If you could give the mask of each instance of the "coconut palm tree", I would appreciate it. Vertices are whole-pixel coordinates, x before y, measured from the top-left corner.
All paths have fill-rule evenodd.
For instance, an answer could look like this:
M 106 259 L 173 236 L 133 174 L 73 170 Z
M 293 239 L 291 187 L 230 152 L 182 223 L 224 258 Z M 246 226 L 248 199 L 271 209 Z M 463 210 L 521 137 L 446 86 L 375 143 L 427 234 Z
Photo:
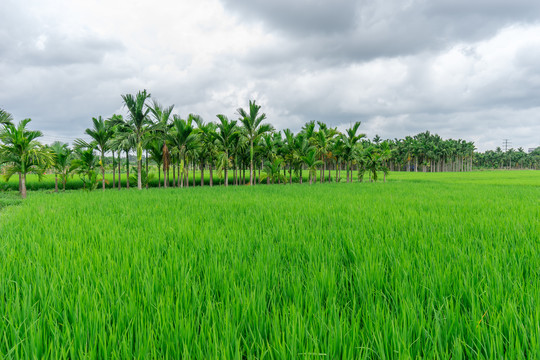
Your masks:
M 319 126 L 319 131 L 314 133 L 312 139 L 311 137 L 312 142 L 316 149 L 320 159 L 323 163 L 323 166 L 321 167 L 320 182 L 324 182 L 325 176 L 326 165 L 326 161 L 330 155 L 334 137 L 337 133 L 337 129 L 331 129 L 327 128 L 326 124 L 318 122 Z
M 289 168 L 289 184 L 292 184 L 292 176 L 295 162 L 295 158 L 296 138 L 293 132 L 289 129 L 284 129 L 284 136 L 285 136 L 283 145 L 283 158 Z
M 171 130 L 168 137 L 168 141 L 174 148 L 175 152 L 178 156 L 178 159 L 180 163 L 180 167 L 178 179 L 178 186 L 183 187 L 187 180 L 188 175 L 187 170 L 187 156 L 189 151 L 194 148 L 198 140 L 198 136 L 193 125 L 194 116 L 188 116 L 187 120 L 182 119 L 180 116 L 174 115 Z
M 120 117 L 115 118 L 115 132 L 113 136 L 110 141 L 109 146 L 116 149 L 119 154 L 119 191 L 121 188 L 121 171 L 120 173 L 121 163 L 120 157 L 121 152 L 124 152 L 126 157 L 126 188 L 129 189 L 130 187 L 130 169 L 129 154 L 132 149 L 136 147 L 136 137 L 132 130 L 127 121 L 120 116 Z
M 168 147 L 167 140 L 168 133 L 171 128 L 172 112 L 174 108 L 174 104 L 168 107 L 163 107 L 160 103 L 153 99 L 153 104 L 150 108 L 150 111 L 155 121 L 154 132 L 154 136 L 161 139 L 162 145 L 162 150 L 161 152 L 163 157 L 161 163 L 163 167 L 164 179 L 164 187 L 167 188 L 169 175 L 168 174 L 170 162 L 170 152 Z
M 113 114 L 110 118 L 105 121 L 106 126 L 111 132 L 111 136 L 108 141 L 107 146 L 112 155 L 113 181 L 113 188 L 117 187 L 116 186 L 116 166 L 118 166 L 118 189 L 121 189 L 121 168 L 120 153 L 121 149 L 118 149 L 112 141 L 117 134 L 119 124 L 123 122 L 123 119 L 121 115 Z M 116 161 L 115 154 L 118 151 L 118 161 Z
M 263 134 L 272 131 L 273 129 L 272 125 L 268 124 L 262 124 L 262 121 L 266 119 L 266 114 L 264 113 L 260 114 L 260 110 L 261 106 L 256 104 L 255 101 L 249 101 L 249 111 L 246 111 L 242 108 L 236 109 L 239 116 L 239 120 L 243 126 L 244 136 L 248 139 L 250 150 L 250 185 L 253 186 L 253 172 L 254 142 Z
M 131 94 L 121 95 L 129 114 L 128 116 L 129 120 L 126 125 L 134 135 L 137 158 L 137 186 L 139 190 L 142 190 L 142 183 L 141 172 L 142 162 L 143 144 L 142 144 L 144 135 L 151 130 L 152 123 L 148 116 L 150 108 L 146 106 L 146 101 L 151 95 L 145 90 L 139 92 L 134 96 Z
M 40 178 L 43 174 L 41 170 L 53 164 L 53 156 L 49 149 L 39 143 L 36 139 L 42 136 L 42 132 L 30 130 L 25 127 L 32 119 L 26 119 L 19 122 L 17 126 L 6 122 L 0 132 L 0 141 L 4 142 L 0 147 L 0 164 L 6 164 L 5 173 L 6 181 L 17 172 L 19 176 L 19 188 L 22 199 L 27 197 L 26 184 L 26 174 L 30 172 L 36 172 Z
M 207 160 L 210 159 L 209 167 L 210 173 L 210 185 L 212 185 L 212 158 L 215 152 L 216 124 L 212 122 L 205 123 L 201 117 L 196 117 L 195 120 L 197 127 L 196 131 L 199 135 L 199 140 L 200 144 L 198 154 L 198 156 L 201 174 L 200 183 L 201 187 L 204 186 L 204 169 L 207 164 Z
M 150 159 L 156 163 L 158 170 L 158 187 L 161 187 L 161 167 L 163 163 L 163 150 L 164 148 L 161 139 L 155 138 L 147 144 L 147 147 Z M 164 185 L 166 182 L 164 180 Z
M 107 123 L 100 115 L 98 118 L 92 118 L 93 125 L 93 129 L 87 128 L 84 132 L 91 137 L 95 143 L 97 149 L 100 153 L 100 159 L 99 161 L 101 169 L 102 177 L 102 190 L 105 191 L 105 169 L 104 158 L 105 152 L 109 151 L 109 142 L 113 135 L 114 134 L 112 128 L 111 123 Z
M 89 190 L 93 190 L 98 187 L 99 182 L 95 168 L 99 165 L 99 161 L 93 152 L 96 150 L 95 143 L 91 143 L 89 144 L 82 141 L 77 141 L 74 151 L 75 157 L 72 161 L 70 171 L 76 172 L 83 182 L 84 189 Z
M 316 182 L 316 172 L 319 165 L 322 165 L 322 161 L 317 159 L 316 156 L 316 151 L 315 149 L 311 149 L 305 156 L 302 156 L 302 159 L 307 168 L 309 172 L 309 182 L 310 186 L 315 180 Z
M 357 134 L 361 122 L 357 121 L 351 128 L 345 130 L 345 134 L 340 137 L 343 142 L 343 147 L 342 149 L 343 153 L 343 157 L 346 163 L 347 182 L 352 181 L 352 164 L 355 158 L 355 152 L 357 147 L 360 140 L 365 137 L 365 134 Z
M 53 167 L 55 174 L 55 192 L 58 192 L 58 176 L 60 176 L 64 192 L 65 190 L 67 178 L 71 170 L 71 166 L 70 162 L 72 151 L 67 144 L 56 141 L 50 146 L 53 156 Z
M 281 174 L 281 168 L 284 161 L 281 157 L 276 157 L 271 161 L 267 161 L 264 166 L 265 174 L 261 177 L 260 181 L 267 179 L 267 183 L 270 180 L 273 185 L 277 181 L 278 183 L 282 183 L 286 184 L 287 180 L 285 176 Z
M 217 117 L 219 121 L 216 126 L 217 130 L 215 134 L 216 141 L 218 145 L 219 152 L 224 154 L 226 161 L 221 161 L 224 170 L 225 186 L 229 185 L 228 173 L 228 169 L 230 161 L 230 152 L 233 144 L 240 134 L 239 132 L 240 130 L 237 126 L 237 121 L 233 120 L 229 120 L 225 115 L 219 114 L 218 113 Z

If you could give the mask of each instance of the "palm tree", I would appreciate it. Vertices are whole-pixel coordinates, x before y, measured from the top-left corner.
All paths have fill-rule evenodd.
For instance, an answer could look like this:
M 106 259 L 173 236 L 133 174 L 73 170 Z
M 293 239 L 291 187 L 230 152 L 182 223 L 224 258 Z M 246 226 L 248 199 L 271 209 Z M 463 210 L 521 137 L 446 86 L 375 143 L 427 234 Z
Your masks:
M 264 167 L 265 169 L 265 173 L 260 180 L 261 181 L 265 179 L 270 180 L 273 185 L 276 181 L 279 183 L 284 182 L 282 183 L 286 184 L 286 180 L 285 176 L 281 174 L 280 170 L 284 161 L 281 157 L 277 157 L 270 161 L 266 162 Z
M 113 134 L 110 123 L 104 121 L 100 115 L 98 118 L 92 118 L 93 124 L 93 129 L 87 128 L 84 132 L 91 137 L 95 143 L 98 151 L 100 152 L 100 164 L 102 175 L 102 190 L 105 191 L 105 173 L 104 158 L 105 152 L 109 151 L 109 140 L 112 138 Z
M 130 151 L 136 146 L 136 138 L 128 122 L 124 120 L 121 116 L 115 117 L 115 132 L 114 136 L 110 140 L 109 146 L 117 150 L 119 154 L 119 185 L 118 189 L 121 190 L 121 157 L 120 155 L 122 151 L 125 152 L 126 158 L 126 188 L 129 189 L 130 187 L 130 179 L 129 168 L 130 170 L 129 155 Z
M 207 159 L 210 158 L 210 185 L 212 185 L 212 158 L 215 151 L 216 126 L 213 122 L 205 123 L 204 122 L 201 117 L 196 117 L 195 121 L 197 124 L 197 128 L 196 130 L 199 135 L 200 145 L 198 155 L 201 173 L 200 183 L 202 188 L 204 185 L 204 169 L 206 165 Z
M 188 176 L 186 163 L 188 151 L 190 151 L 196 144 L 198 140 L 198 136 L 196 133 L 192 123 L 194 117 L 190 116 L 187 120 L 181 119 L 179 116 L 175 115 L 172 124 L 172 128 L 168 137 L 169 142 L 174 148 L 180 162 L 180 167 L 178 181 L 179 186 L 183 187 L 186 182 Z M 179 176 L 181 172 L 182 176 Z
M 72 150 L 68 148 L 68 144 L 57 141 L 50 146 L 53 156 L 53 168 L 55 172 L 55 192 L 58 192 L 58 176 L 60 176 L 62 183 L 63 187 L 63 191 L 65 191 L 66 184 L 67 178 L 70 172 L 70 161 Z
M 163 155 L 163 145 L 160 139 L 153 139 L 153 141 L 152 141 L 147 144 L 147 148 L 150 156 L 150 159 L 156 163 L 158 170 L 158 187 L 161 187 L 161 167 L 163 163 L 164 156 Z M 166 181 L 164 181 L 165 185 Z
M 388 173 L 388 167 L 386 166 L 386 162 L 390 160 L 393 156 L 393 152 L 390 147 L 389 143 L 385 140 L 381 145 L 379 151 L 379 160 L 381 163 L 379 164 L 380 168 L 383 172 L 383 182 L 386 182 L 386 177 Z
M 13 120 L 13 118 L 11 114 L 6 111 L 2 109 L 0 109 L 0 125 L 5 125 L 12 124 Z
M 303 157 L 308 155 L 309 152 L 315 148 L 310 144 L 304 132 L 300 132 L 295 139 L 295 146 L 293 154 L 293 163 L 295 164 L 296 170 L 298 173 L 299 179 L 299 183 L 302 184 L 303 182 L 303 174 L 302 170 L 304 162 Z
M 111 135 L 107 144 L 108 149 L 112 154 L 113 182 L 113 188 L 117 187 L 116 186 L 116 177 L 115 179 L 116 171 L 116 166 L 118 166 L 118 189 L 121 189 L 121 170 L 120 151 L 121 151 L 113 141 L 114 137 L 117 136 L 119 124 L 123 123 L 123 119 L 122 115 L 113 114 L 110 118 L 105 121 L 107 128 L 111 131 Z M 116 161 L 115 156 L 115 152 L 118 152 L 118 161 Z
M 151 130 L 152 121 L 147 117 L 150 110 L 145 103 L 150 96 L 150 94 L 145 90 L 138 92 L 135 97 L 131 94 L 121 95 L 125 106 L 128 110 L 129 114 L 129 120 L 127 124 L 129 128 L 134 135 L 135 139 L 135 144 L 137 156 L 137 186 L 139 190 L 142 190 L 141 170 L 142 164 L 142 156 L 143 148 L 142 141 L 145 134 L 146 133 Z
M 284 161 L 288 164 L 289 170 L 289 184 L 292 184 L 292 179 L 293 169 L 295 161 L 295 156 L 296 138 L 293 132 L 289 129 L 285 129 L 284 132 L 285 137 L 284 142 L 283 153 Z
M 153 105 L 150 110 L 156 122 L 154 129 L 156 138 L 160 138 L 162 143 L 162 150 L 161 152 L 163 157 L 161 163 L 163 167 L 164 179 L 164 187 L 167 188 L 168 186 L 168 175 L 170 160 L 170 154 L 167 142 L 168 133 L 171 127 L 170 122 L 172 118 L 172 112 L 174 108 L 174 104 L 168 107 L 164 107 L 155 100 L 154 99 Z
M 261 106 L 250 100 L 249 103 L 249 113 L 242 108 L 237 109 L 240 121 L 243 125 L 244 134 L 249 141 L 250 151 L 250 185 L 253 186 L 253 143 L 263 134 L 272 131 L 273 129 L 272 125 L 268 124 L 261 124 L 266 118 L 266 113 L 259 114 Z
M 84 189 L 93 190 L 98 186 L 97 172 L 95 170 L 98 164 L 98 158 L 94 155 L 95 145 L 94 143 L 89 144 L 82 141 L 77 141 L 77 144 L 74 149 L 75 157 L 72 161 L 70 171 L 75 171 L 83 182 Z
M 305 164 L 306 165 L 309 172 L 309 183 L 311 185 L 315 179 L 316 182 L 316 175 L 317 167 L 322 164 L 321 160 L 316 159 L 316 153 L 315 149 L 311 149 L 305 156 L 302 156 L 302 159 Z
M 225 115 L 219 114 L 217 116 L 219 120 L 217 124 L 217 129 L 215 137 L 218 145 L 219 151 L 225 155 L 226 161 L 221 161 L 224 167 L 225 186 L 228 186 L 229 183 L 228 178 L 228 165 L 230 161 L 230 153 L 232 146 L 236 139 L 239 135 L 239 129 L 237 126 L 237 121 L 233 120 L 229 120 Z
M 358 121 L 350 128 L 346 130 L 345 134 L 340 137 L 343 142 L 343 157 L 346 163 L 347 181 L 348 182 L 352 181 L 352 164 L 355 157 L 355 150 L 357 147 L 359 140 L 365 137 L 365 134 L 357 134 L 358 129 L 361 123 Z
M 53 162 L 53 156 L 48 148 L 40 144 L 36 139 L 42 136 L 41 131 L 33 131 L 26 128 L 31 119 L 26 119 L 19 122 L 18 126 L 8 123 L 5 124 L 3 129 L 0 130 L 0 141 L 4 142 L 0 147 L 0 164 L 7 164 L 5 176 L 6 180 L 16 173 L 19 173 L 19 187 L 20 193 L 23 199 L 27 197 L 26 184 L 26 174 L 29 172 L 36 172 L 41 178 L 43 168 L 50 166 Z

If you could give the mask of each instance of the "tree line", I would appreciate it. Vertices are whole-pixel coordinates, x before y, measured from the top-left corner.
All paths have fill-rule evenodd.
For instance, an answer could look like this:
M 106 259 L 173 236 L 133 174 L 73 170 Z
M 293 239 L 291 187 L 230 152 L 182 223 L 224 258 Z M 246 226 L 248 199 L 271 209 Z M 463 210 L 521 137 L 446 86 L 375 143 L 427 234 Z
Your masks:
M 14 125 L 12 115 L 0 109 L 0 160 L 6 180 L 17 173 L 19 177 L 19 188 L 22 198 L 26 197 L 26 174 L 34 173 L 41 177 L 46 172 L 55 173 L 55 191 L 61 185 L 64 190 L 69 177 L 78 174 L 86 189 L 106 188 L 106 170 L 112 171 L 112 187 L 122 189 L 122 176 L 126 179 L 125 185 L 129 189 L 131 180 L 141 189 L 148 186 L 153 175 L 150 164 L 157 167 L 158 187 L 184 187 L 195 186 L 195 172 L 200 170 L 200 186 L 205 185 L 205 171 L 209 171 L 209 185 L 213 187 L 216 177 L 223 186 L 303 182 L 305 173 L 309 184 L 317 182 L 363 181 L 366 173 L 370 181 L 377 181 L 381 173 L 385 182 L 388 171 L 472 171 L 475 155 L 474 143 L 462 140 L 444 139 L 437 135 L 427 132 L 401 139 L 384 140 L 377 136 L 371 140 L 359 132 L 360 122 L 356 122 L 343 132 L 320 121 L 308 121 L 297 134 L 290 130 L 276 131 L 272 125 L 265 122 L 266 115 L 255 101 L 249 101 L 249 107 L 236 109 L 237 120 L 218 113 L 215 121 L 205 122 L 199 115 L 191 114 L 184 118 L 174 112 L 174 105 L 164 107 L 145 90 L 136 94 L 121 95 L 127 116 L 116 114 L 104 120 L 101 116 L 92 119 L 92 126 L 84 131 L 90 140 L 77 139 L 71 148 L 67 143 L 56 142 L 50 145 L 43 145 L 37 139 L 42 136 L 42 132 L 26 129 L 30 119 L 26 119 Z M 136 163 L 131 169 L 130 159 Z
M 527 152 L 521 147 L 516 150 L 512 148 L 504 151 L 498 146 L 495 151 L 489 150 L 482 153 L 475 153 L 475 165 L 480 168 L 493 169 L 540 169 L 540 146 Z

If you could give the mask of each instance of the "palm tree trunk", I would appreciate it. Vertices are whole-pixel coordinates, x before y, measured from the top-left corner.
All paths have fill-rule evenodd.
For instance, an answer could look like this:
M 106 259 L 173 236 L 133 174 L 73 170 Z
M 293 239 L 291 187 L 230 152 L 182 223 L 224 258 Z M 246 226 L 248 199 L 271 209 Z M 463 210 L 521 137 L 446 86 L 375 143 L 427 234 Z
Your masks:
M 164 164 L 163 166 L 164 182 L 163 184 L 164 188 L 168 188 L 169 179 L 168 174 L 169 176 L 168 172 L 168 168 L 167 170 Z
M 129 171 L 129 153 L 130 152 L 126 151 L 126 183 L 126 187 L 129 191 L 130 186 Z
M 66 179 L 67 175 L 64 175 L 63 179 L 62 180 L 63 188 L 63 192 L 65 192 L 66 184 Z
M 119 150 L 118 168 L 118 190 L 121 190 L 121 158 L 121 154 Z
M 196 181 L 195 179 L 196 167 L 194 162 L 192 168 L 193 175 L 193 179 L 192 182 L 194 188 L 195 186 Z
M 201 162 L 201 179 L 200 184 L 202 188 L 204 185 L 204 163 Z
M 101 160 L 102 178 L 102 190 L 105 191 L 105 176 L 104 159 L 104 153 L 105 152 L 101 151 Z
M 331 176 L 332 168 L 331 170 L 329 165 L 328 176 L 328 182 L 331 182 Z
M 252 186 L 253 186 L 253 149 L 253 139 L 250 139 L 250 181 L 249 185 Z M 245 172 L 244 173 L 245 175 Z
M 113 163 L 112 167 L 113 173 L 112 186 L 113 190 L 116 186 L 115 177 L 116 169 L 115 162 L 114 151 L 110 151 L 112 152 L 112 163 Z
M 140 190 L 142 190 L 142 160 L 137 160 L 137 188 Z
M 55 174 L 55 193 L 58 193 L 58 176 L 59 175 Z
M 173 170 L 173 187 L 176 187 L 176 167 L 174 163 L 173 164 L 172 166 Z
M 158 188 L 161 188 L 161 168 L 158 164 Z
M 148 154 L 148 150 L 146 149 L 145 151 L 146 155 L 145 159 L 146 165 L 146 178 L 147 176 L 146 183 L 146 189 L 148 189 L 149 185 L 149 163 Z
M 209 178 L 210 176 L 209 183 L 210 187 L 213 187 L 213 158 L 211 158 L 209 166 Z
M 19 177 L 21 186 L 20 192 L 23 199 L 26 199 L 27 195 L 26 186 L 26 174 L 23 174 L 19 173 Z
M 292 184 L 292 165 L 290 162 L 289 167 L 289 173 L 290 171 L 289 178 L 289 184 Z

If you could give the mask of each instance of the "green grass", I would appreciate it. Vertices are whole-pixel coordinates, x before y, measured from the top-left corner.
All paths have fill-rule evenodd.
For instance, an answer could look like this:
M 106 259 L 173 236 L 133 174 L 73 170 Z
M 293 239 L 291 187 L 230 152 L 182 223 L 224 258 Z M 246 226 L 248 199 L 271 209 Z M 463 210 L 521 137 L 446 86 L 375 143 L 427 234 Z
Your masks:
M 0 358 L 185 358 L 210 359 L 249 358 L 290 359 L 499 358 L 535 358 L 540 352 L 540 173 L 531 171 L 454 173 L 450 174 L 392 174 L 388 183 L 196 188 L 91 192 L 75 191 L 57 194 L 31 192 L 22 205 L 5 208 L 0 215 Z

